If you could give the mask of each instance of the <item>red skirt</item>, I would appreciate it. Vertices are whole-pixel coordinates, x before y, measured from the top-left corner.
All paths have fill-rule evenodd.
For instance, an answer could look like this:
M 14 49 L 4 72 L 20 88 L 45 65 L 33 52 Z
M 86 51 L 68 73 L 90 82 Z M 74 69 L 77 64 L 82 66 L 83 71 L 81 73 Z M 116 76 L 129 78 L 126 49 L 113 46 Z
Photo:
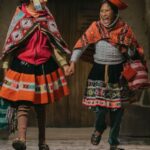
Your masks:
M 51 58 L 47 63 L 37 66 L 28 63 L 20 60 L 15 59 L 6 74 L 0 93 L 0 97 L 1 97 L 8 100 L 13 102 L 24 101 L 28 101 L 33 103 L 34 104 L 43 104 L 52 103 L 56 100 L 58 100 L 65 96 L 69 94 L 69 90 L 67 84 L 64 74 L 61 68 L 57 65 L 55 61 Z

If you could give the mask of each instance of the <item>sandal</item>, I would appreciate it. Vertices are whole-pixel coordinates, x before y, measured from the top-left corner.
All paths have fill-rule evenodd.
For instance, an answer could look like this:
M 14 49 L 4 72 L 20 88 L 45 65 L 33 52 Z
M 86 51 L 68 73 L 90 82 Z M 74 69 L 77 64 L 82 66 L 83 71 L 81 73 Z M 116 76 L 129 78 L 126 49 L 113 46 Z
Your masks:
M 94 132 L 91 137 L 91 143 L 94 145 L 98 145 L 99 144 L 101 139 L 101 135 L 96 135 L 96 133 Z
M 122 148 L 119 148 L 116 146 L 110 146 L 110 150 L 126 150 Z
M 26 150 L 26 142 L 23 140 L 16 138 L 18 139 L 15 139 L 12 143 L 12 147 L 16 150 Z
M 48 145 L 46 144 L 39 144 L 39 150 L 50 150 Z

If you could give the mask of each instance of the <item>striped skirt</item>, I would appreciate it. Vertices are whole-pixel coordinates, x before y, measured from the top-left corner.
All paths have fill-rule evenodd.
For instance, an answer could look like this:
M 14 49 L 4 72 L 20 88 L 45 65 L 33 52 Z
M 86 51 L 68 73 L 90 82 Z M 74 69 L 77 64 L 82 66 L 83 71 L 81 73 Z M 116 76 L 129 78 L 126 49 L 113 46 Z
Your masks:
M 50 60 L 45 63 L 41 65 L 33 65 L 23 61 L 16 59 L 13 60 L 9 70 L 7 72 L 5 76 L 4 80 L 0 93 L 0 97 L 1 97 L 8 100 L 13 102 L 24 101 L 28 101 L 33 103 L 34 104 L 43 104 L 52 103 L 56 100 L 58 100 L 65 96 L 69 94 L 69 90 L 67 84 L 64 74 L 62 70 L 57 64 L 52 57 Z
M 87 106 L 92 108 L 103 107 L 107 108 L 116 109 L 120 108 L 124 105 L 128 104 L 130 99 L 134 94 L 129 90 L 127 85 L 120 80 L 121 73 L 123 68 L 123 64 L 111 65 L 105 65 L 97 64 L 95 63 L 88 77 L 87 84 L 84 96 L 82 103 Z

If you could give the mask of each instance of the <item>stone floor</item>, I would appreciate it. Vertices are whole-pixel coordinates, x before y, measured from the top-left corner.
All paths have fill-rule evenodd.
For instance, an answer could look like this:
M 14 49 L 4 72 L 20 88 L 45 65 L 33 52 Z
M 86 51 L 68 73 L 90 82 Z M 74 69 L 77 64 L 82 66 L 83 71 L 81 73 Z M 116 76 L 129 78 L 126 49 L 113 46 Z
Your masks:
M 104 134 L 101 142 L 98 146 L 94 146 L 90 144 L 90 136 L 93 129 L 91 128 L 48 128 L 46 132 L 47 134 L 47 142 L 52 150 L 109 150 L 109 144 L 107 143 L 107 139 L 109 130 L 107 130 Z M 150 138 L 128 137 L 121 136 L 120 139 L 121 144 L 120 147 L 125 149 L 126 150 L 150 150 Z M 38 150 L 37 144 L 38 146 L 37 137 L 37 129 L 35 128 L 30 128 L 28 129 L 27 140 L 27 150 Z M 1 137 L 0 144 L 0 150 L 12 150 L 11 143 L 12 139 L 16 136 L 14 135 L 12 135 L 7 138 L 6 134 L 0 132 L 0 139 Z M 5 138 L 4 136 L 5 134 Z

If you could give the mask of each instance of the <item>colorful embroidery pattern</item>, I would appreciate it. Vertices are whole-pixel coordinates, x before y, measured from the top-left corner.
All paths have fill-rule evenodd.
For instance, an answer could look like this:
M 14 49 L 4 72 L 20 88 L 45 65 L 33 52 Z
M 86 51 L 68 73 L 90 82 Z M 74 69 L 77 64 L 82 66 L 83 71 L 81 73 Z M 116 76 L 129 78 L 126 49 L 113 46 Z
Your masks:
M 0 96 L 4 98 L 12 101 L 25 100 L 33 102 L 35 104 L 45 104 L 49 102 L 54 102 L 56 98 L 57 100 L 63 97 L 64 96 L 69 94 L 69 91 L 66 80 L 64 76 L 63 72 L 59 67 L 59 69 L 51 73 L 44 76 L 45 75 L 38 75 L 36 76 L 32 74 L 28 74 L 20 73 L 14 71 L 10 69 L 8 71 L 4 80 L 4 81 L 1 92 L 0 91 Z
M 86 89 L 85 94 L 83 101 L 83 104 L 87 106 L 93 106 L 91 107 L 100 106 L 110 108 L 120 108 L 124 102 L 127 103 L 129 98 L 130 97 L 128 88 L 126 87 L 121 86 L 118 84 L 109 84 L 111 83 L 106 84 L 103 82 L 99 80 L 88 80 L 88 84 Z
M 23 82 L 21 81 L 17 82 L 8 78 L 5 78 L 3 86 L 4 86 L 13 90 L 17 91 L 21 90 L 28 91 L 32 91 L 38 93 L 42 93 L 47 92 L 47 85 L 45 84 L 38 85 L 38 84 L 27 82 Z M 51 93 L 55 90 L 59 89 L 59 87 L 60 87 L 67 84 L 64 78 L 65 77 L 60 77 L 60 79 L 59 79 L 53 83 L 48 84 L 49 92 Z
M 66 54 L 70 54 L 71 53 L 67 47 L 67 45 L 63 39 L 62 38 L 59 32 L 56 24 L 54 18 L 48 9 L 46 7 L 46 11 L 49 13 L 43 17 L 35 18 L 31 17 L 23 12 L 20 8 L 17 8 L 16 13 L 13 18 L 7 34 L 7 38 L 6 39 L 1 57 L 2 58 L 7 54 L 10 52 L 11 52 L 17 48 L 19 44 L 20 44 L 31 34 L 40 26 L 41 30 L 47 34 L 51 40 L 51 38 L 52 38 L 51 42 L 64 53 Z

